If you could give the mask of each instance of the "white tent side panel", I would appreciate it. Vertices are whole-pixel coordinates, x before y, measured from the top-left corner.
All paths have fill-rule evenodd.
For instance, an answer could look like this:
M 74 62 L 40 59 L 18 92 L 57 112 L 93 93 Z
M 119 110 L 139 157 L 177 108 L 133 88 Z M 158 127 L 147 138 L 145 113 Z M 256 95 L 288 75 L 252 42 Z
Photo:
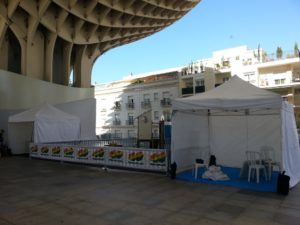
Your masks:
M 271 146 L 275 151 L 276 160 L 281 162 L 281 131 L 280 116 L 279 112 L 273 115 L 242 115 L 238 116 L 227 115 L 224 111 L 224 115 L 220 116 L 210 116 L 210 126 L 211 154 L 215 155 L 218 164 L 231 167 L 241 168 L 246 160 L 246 150 L 256 151 L 260 151 L 262 146 Z
M 282 115 L 282 146 L 283 152 L 282 150 L 283 160 L 283 168 L 288 176 L 290 176 L 290 187 L 295 186 L 300 180 L 300 155 L 299 140 L 294 117 L 294 111 L 291 105 L 286 102 L 283 102 L 281 117 Z
M 210 134 L 211 150 L 211 154 L 216 155 L 217 164 L 220 165 L 235 167 L 241 167 L 244 159 L 245 159 L 245 152 L 247 148 L 247 140 L 246 121 L 244 116 L 210 116 Z
M 80 120 L 80 126 L 81 131 L 80 140 L 87 139 L 89 140 L 96 139 L 96 132 L 95 134 L 96 128 L 96 99 L 92 98 L 88 99 L 70 102 L 56 105 L 54 106 L 61 110 L 72 115 L 76 116 L 81 119 Z
M 63 121 L 60 119 L 54 120 L 51 118 L 47 118 L 42 116 L 38 116 L 40 117 L 37 117 L 34 123 L 34 142 L 36 143 L 49 142 L 54 142 L 69 141 L 78 140 L 80 137 L 80 123 L 79 119 L 74 119 L 70 118 Z
M 281 133 L 281 113 L 279 108 L 276 113 L 272 112 L 267 113 L 270 110 L 261 110 L 262 114 L 258 115 L 251 115 L 247 117 L 248 135 L 248 150 L 260 151 L 262 146 L 268 146 L 274 149 L 275 158 L 273 160 L 282 164 L 282 149 L 281 140 L 282 142 Z
M 178 172 L 182 171 L 186 169 L 190 169 L 194 164 L 196 158 L 201 158 L 207 160 L 209 156 L 209 152 L 208 127 L 208 120 L 206 115 L 199 115 L 192 113 L 176 112 L 173 117 L 172 130 L 172 145 L 171 162 L 175 161 L 178 167 L 177 168 Z
M 28 149 L 29 143 L 33 141 L 33 122 L 24 122 L 20 123 L 8 123 L 8 139 L 9 147 L 12 151 L 13 154 L 21 154 L 28 153 Z

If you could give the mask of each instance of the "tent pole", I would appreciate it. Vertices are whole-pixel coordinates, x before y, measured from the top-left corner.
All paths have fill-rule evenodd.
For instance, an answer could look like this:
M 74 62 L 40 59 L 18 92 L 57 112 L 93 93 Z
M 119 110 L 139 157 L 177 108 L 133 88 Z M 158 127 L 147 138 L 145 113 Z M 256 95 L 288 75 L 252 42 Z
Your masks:
M 248 131 L 249 133 L 248 128 L 248 120 L 249 110 L 247 109 L 245 110 L 246 122 L 246 151 L 248 151 L 248 146 L 249 148 L 248 143 L 248 134 L 249 136 Z
M 210 111 L 208 108 L 208 114 L 207 112 L 208 120 L 208 147 L 209 155 L 211 155 L 211 141 L 210 134 L 211 136 L 210 121 Z

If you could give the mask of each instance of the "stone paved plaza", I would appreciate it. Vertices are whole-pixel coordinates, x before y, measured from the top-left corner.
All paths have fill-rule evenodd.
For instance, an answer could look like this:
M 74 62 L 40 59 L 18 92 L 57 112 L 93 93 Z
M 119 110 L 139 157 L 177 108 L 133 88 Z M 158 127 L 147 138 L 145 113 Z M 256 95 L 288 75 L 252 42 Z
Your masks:
M 59 224 L 110 225 L 174 225 L 181 224 L 192 225 L 203 224 L 207 225 L 228 224 L 256 225 L 265 224 L 300 224 L 300 184 L 291 190 L 289 196 L 285 197 L 270 193 L 264 193 L 241 190 L 236 188 L 172 180 L 165 176 L 160 174 L 143 173 L 113 170 L 104 171 L 100 168 L 94 168 L 89 166 L 34 159 L 30 160 L 26 157 L 9 157 L 0 159 L 0 225 L 51 225 Z

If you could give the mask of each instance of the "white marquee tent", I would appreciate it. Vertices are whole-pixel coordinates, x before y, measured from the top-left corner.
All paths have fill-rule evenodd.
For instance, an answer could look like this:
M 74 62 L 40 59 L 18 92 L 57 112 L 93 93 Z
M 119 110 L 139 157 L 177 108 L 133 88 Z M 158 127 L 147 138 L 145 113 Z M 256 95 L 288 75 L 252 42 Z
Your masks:
M 235 75 L 228 81 L 216 88 L 201 94 L 186 98 L 176 99 L 172 102 L 173 112 L 172 122 L 173 126 L 172 131 L 172 148 L 171 152 L 172 162 L 175 161 L 178 166 L 178 172 L 193 167 L 196 158 L 200 158 L 207 159 L 211 153 L 216 156 L 219 165 L 241 168 L 246 158 L 245 152 L 248 150 L 260 151 L 261 146 L 270 146 L 274 148 L 276 160 L 280 162 L 282 167 L 291 178 L 290 183 L 290 188 L 298 183 L 300 179 L 300 153 L 298 136 L 295 121 L 293 107 L 287 102 L 282 100 L 280 95 L 258 88 L 244 81 Z
M 9 140 L 9 144 L 14 154 L 26 153 L 23 146 L 13 146 L 15 142 L 16 138 L 18 138 L 18 143 L 22 143 L 26 142 L 27 148 L 28 148 L 27 142 L 32 141 L 36 143 L 54 142 L 65 141 L 78 140 L 80 137 L 80 120 L 78 117 L 64 112 L 47 103 L 45 103 L 37 107 L 9 117 L 8 121 L 9 123 L 8 136 Z M 28 140 L 21 141 L 19 140 L 21 138 Z

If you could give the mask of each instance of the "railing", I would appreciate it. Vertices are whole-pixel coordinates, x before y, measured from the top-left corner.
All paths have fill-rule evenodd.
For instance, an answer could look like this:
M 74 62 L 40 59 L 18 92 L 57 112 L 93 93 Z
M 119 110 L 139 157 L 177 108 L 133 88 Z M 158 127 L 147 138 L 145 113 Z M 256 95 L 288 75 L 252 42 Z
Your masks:
M 185 87 L 187 88 L 182 88 L 182 95 L 193 94 L 193 87 Z
M 196 86 L 195 88 L 195 92 L 198 93 L 206 92 L 205 91 L 205 86 Z
M 121 125 L 121 120 L 113 120 L 113 125 L 117 125 L 117 126 Z
M 35 144 L 31 143 L 29 147 L 30 149 L 30 157 L 39 158 L 69 162 L 90 164 L 102 166 L 115 167 L 119 167 L 154 171 L 167 172 L 169 164 L 169 152 L 165 149 L 157 149 L 141 148 L 110 146 L 95 146 L 95 142 L 91 144 L 87 143 L 83 144 L 80 140 L 80 144 L 70 144 L 70 142 L 45 144 Z
M 128 109 L 134 109 L 135 108 L 134 103 L 135 102 L 130 102 L 126 103 L 127 110 Z
M 171 99 L 169 98 L 165 98 L 160 101 L 161 106 L 166 107 L 168 107 L 172 105 L 171 103 Z
M 141 103 L 141 107 L 145 109 L 146 108 L 150 108 L 151 106 L 151 104 L 150 100 L 147 99 L 147 100 L 142 101 Z
M 269 54 L 267 55 L 263 55 L 262 58 L 262 62 L 267 62 L 281 60 L 291 58 L 297 58 L 299 57 L 299 53 L 297 54 L 295 54 L 293 50 L 288 50 L 290 51 L 283 51 L 281 55 L 281 56 L 276 54 L 276 53 Z

